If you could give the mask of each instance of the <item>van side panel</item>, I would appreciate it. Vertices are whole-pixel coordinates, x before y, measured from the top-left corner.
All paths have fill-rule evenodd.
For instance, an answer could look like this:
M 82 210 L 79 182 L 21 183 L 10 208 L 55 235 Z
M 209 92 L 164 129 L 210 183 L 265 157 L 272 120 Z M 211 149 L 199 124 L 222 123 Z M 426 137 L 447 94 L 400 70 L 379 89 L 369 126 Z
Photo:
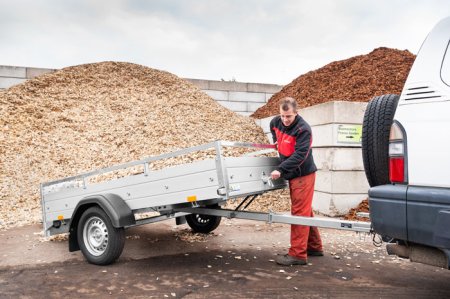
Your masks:
M 448 138 L 448 133 L 450 126 L 450 101 L 421 103 L 405 105 L 399 105 L 394 118 L 403 126 L 407 135 L 408 179 L 409 186 L 417 186 L 440 187 L 450 188 L 450 181 L 448 178 L 448 171 L 450 168 L 450 138 Z

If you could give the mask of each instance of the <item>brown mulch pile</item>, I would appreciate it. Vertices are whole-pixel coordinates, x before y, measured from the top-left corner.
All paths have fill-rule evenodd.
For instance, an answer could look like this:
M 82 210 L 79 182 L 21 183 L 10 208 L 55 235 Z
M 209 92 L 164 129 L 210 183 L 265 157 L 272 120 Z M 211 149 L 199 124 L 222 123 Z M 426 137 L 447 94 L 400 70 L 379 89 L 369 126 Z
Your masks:
M 344 60 L 333 62 L 319 69 L 312 71 L 300 76 L 271 97 L 266 105 L 259 108 L 252 116 L 256 118 L 263 118 L 278 114 L 279 110 L 278 103 L 281 98 L 288 96 L 297 99 L 300 108 L 306 107 L 330 101 L 356 101 L 365 102 L 369 101 L 372 97 L 385 94 L 400 94 L 410 69 L 416 56 L 406 50 L 404 51 L 382 47 L 374 50 L 369 54 L 357 56 Z
M 38 77 L 0 92 L 0 228 L 41 221 L 39 183 L 79 174 L 91 170 L 106 167 L 220 139 L 225 140 L 264 143 L 268 142 L 262 130 L 251 119 L 239 115 L 223 107 L 192 84 L 170 73 L 130 63 L 104 62 L 70 67 Z M 275 192 L 259 201 L 255 207 L 284 211 L 289 209 L 288 196 L 283 196 L 281 192 Z M 188 162 L 204 158 L 211 153 L 198 153 L 189 157 L 183 157 L 182 162 Z M 173 165 L 180 161 L 170 161 L 158 167 Z
M 361 217 L 357 216 L 357 213 L 362 212 L 369 212 L 369 204 L 368 199 L 364 199 L 356 208 L 352 208 L 344 217 L 344 219 L 348 220 L 359 221 L 369 221 L 369 218 L 365 217 Z

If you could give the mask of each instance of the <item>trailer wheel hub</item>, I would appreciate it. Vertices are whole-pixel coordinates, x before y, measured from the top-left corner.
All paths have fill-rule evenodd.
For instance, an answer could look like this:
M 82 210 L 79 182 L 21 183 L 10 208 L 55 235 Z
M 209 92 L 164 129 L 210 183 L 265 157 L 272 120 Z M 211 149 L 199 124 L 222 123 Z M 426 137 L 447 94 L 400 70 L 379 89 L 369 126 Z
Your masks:
M 95 256 L 99 256 L 104 253 L 107 247 L 108 243 L 108 231 L 106 225 L 103 220 L 98 217 L 91 217 L 86 223 L 83 230 L 83 238 L 87 249 L 91 254 Z

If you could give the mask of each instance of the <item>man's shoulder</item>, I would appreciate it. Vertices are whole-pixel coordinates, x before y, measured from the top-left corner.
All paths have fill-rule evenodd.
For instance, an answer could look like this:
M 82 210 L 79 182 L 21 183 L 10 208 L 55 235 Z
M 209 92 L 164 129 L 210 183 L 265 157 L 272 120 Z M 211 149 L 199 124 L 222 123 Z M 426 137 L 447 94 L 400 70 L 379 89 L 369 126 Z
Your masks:
M 311 131 L 311 128 L 307 122 L 299 115 L 298 114 L 298 118 L 297 122 L 291 130 L 297 134 L 298 134 L 302 133 L 306 131 Z
M 279 123 L 280 125 L 281 120 L 281 116 L 280 115 L 276 115 L 278 116 L 273 117 L 270 122 L 270 126 L 271 128 L 277 126 Z
M 298 133 L 304 132 L 306 131 L 311 133 L 311 128 L 309 124 L 299 115 L 299 120 L 296 126 L 297 127 L 296 131 L 300 132 Z

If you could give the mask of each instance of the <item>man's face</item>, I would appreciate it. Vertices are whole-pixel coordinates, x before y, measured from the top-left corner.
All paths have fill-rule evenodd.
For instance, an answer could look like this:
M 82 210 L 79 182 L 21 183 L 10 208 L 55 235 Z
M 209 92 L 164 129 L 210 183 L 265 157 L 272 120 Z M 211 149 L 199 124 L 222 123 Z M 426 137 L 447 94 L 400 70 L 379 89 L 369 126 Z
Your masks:
M 284 111 L 281 107 L 280 110 L 280 114 L 282 122 L 284 126 L 290 126 L 293 122 L 294 121 L 297 114 L 293 109 L 292 107 L 288 107 L 290 108 L 286 111 Z

